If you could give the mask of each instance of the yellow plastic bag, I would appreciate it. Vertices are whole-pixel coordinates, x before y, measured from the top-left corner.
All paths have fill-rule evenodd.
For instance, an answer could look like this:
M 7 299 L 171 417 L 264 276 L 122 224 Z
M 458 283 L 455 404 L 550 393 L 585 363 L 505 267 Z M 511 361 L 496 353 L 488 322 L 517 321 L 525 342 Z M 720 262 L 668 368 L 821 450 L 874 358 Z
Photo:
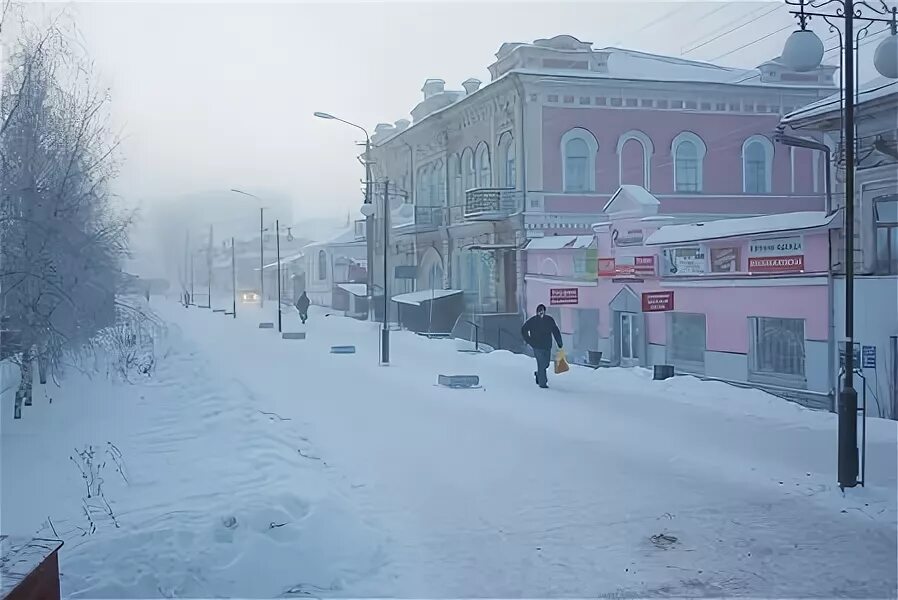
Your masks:
M 555 373 L 560 374 L 569 371 L 570 367 L 566 359 L 566 355 L 563 349 L 559 349 L 556 355 L 555 362 Z

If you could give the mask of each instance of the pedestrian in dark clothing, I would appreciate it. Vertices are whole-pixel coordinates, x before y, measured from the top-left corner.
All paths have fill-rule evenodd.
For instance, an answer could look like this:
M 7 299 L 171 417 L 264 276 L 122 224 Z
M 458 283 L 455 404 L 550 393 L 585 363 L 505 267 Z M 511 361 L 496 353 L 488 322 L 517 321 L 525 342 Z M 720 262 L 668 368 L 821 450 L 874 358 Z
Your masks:
M 308 311 L 310 304 L 310 300 L 304 291 L 297 300 L 295 305 L 299 313 L 302 323 L 305 324 L 308 318 Z
M 536 316 L 530 318 L 523 326 L 521 331 L 525 342 L 532 348 L 537 362 L 537 370 L 534 374 L 538 385 L 542 388 L 547 388 L 547 370 L 551 362 L 553 337 L 559 349 L 563 347 L 562 337 L 559 329 L 553 318 L 546 314 L 546 306 L 541 304 L 536 308 Z

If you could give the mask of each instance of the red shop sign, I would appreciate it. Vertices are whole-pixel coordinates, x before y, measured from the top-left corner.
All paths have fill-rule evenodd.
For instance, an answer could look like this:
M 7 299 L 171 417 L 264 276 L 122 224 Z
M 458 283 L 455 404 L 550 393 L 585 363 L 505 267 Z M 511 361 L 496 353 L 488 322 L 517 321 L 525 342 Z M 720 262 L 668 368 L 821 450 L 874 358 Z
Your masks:
M 749 272 L 754 273 L 777 273 L 800 272 L 804 272 L 804 255 L 797 256 L 765 257 L 749 257 Z
M 615 258 L 598 258 L 598 275 L 607 277 L 609 276 L 613 276 L 616 274 L 615 265 Z
M 674 291 L 662 291 L 660 292 L 646 292 L 642 293 L 642 308 L 643 312 L 659 312 L 670 311 L 674 309 Z
M 578 290 L 577 288 L 561 288 L 559 289 L 550 289 L 550 305 L 575 305 L 579 303 Z
M 655 274 L 655 256 L 638 256 L 634 258 L 634 266 L 636 272 L 644 274 Z

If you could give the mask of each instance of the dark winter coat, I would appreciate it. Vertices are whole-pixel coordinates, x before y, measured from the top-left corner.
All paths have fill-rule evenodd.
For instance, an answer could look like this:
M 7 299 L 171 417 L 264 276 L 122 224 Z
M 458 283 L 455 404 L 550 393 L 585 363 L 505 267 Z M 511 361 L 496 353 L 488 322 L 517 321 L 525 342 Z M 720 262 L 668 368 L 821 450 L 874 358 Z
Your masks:
M 521 332 L 526 343 L 535 349 L 550 350 L 552 347 L 552 339 L 553 337 L 559 348 L 563 346 L 561 334 L 553 318 L 549 315 L 545 315 L 541 317 L 537 315 L 530 318 L 523 326 Z
M 310 301 L 307 295 L 303 293 L 296 302 L 296 307 L 300 313 L 306 313 L 310 305 Z

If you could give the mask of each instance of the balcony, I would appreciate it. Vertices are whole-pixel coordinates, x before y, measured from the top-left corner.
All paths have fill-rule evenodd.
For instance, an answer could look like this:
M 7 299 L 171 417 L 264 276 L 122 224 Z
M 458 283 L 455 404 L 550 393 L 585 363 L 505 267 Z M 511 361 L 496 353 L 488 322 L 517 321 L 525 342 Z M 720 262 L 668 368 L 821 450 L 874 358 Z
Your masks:
M 521 191 L 509 188 L 477 188 L 466 191 L 464 215 L 467 220 L 488 221 L 499 221 L 523 210 L 522 201 L 523 195 Z
M 430 231 L 434 231 L 446 224 L 446 210 L 444 207 L 422 206 L 415 206 L 414 213 L 414 224 L 415 230 L 419 232 Z

